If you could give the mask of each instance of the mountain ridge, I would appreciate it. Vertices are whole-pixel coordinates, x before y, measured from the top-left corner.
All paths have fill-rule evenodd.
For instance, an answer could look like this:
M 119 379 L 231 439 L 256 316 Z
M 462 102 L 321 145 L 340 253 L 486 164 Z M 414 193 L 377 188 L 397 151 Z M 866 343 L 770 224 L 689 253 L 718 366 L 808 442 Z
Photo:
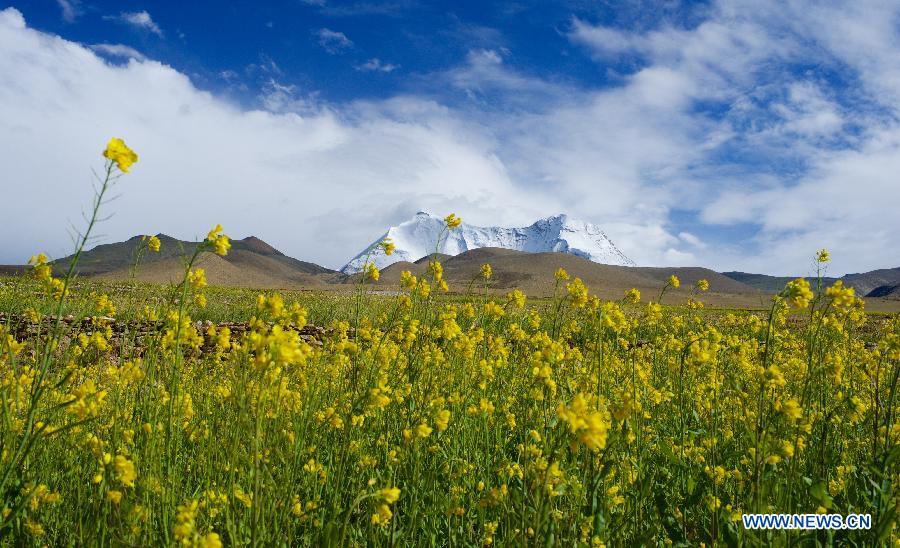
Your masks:
M 530 252 L 500 248 L 480 247 L 454 255 L 426 255 L 414 261 L 398 261 L 383 268 L 380 281 L 374 285 L 385 289 L 399 282 L 400 271 L 408 270 L 417 275 L 425 272 L 432 257 L 443 261 L 445 277 L 455 290 L 464 290 L 478 276 L 481 264 L 490 263 L 494 271 L 491 287 L 495 290 L 505 290 L 517 287 L 534 296 L 553 294 L 555 268 L 565 267 L 573 277 L 581 277 L 591 290 L 604 298 L 612 298 L 625 289 L 636 286 L 651 299 L 672 273 L 682 280 L 682 289 L 673 294 L 684 299 L 692 284 L 699 278 L 707 279 L 712 287 L 709 296 L 720 295 L 722 304 L 740 306 L 756 306 L 784 288 L 784 284 L 793 278 L 734 272 L 719 273 L 700 267 L 636 267 L 601 264 L 566 252 Z M 258 238 L 252 236 L 232 241 L 232 248 L 224 258 L 210 253 L 202 255 L 195 266 L 206 268 L 210 285 L 249 287 L 261 289 L 301 289 L 307 287 L 339 289 L 358 279 L 358 275 L 349 275 L 290 257 Z M 77 271 L 82 276 L 113 280 L 131 278 L 135 250 L 140 244 L 140 235 L 125 241 L 98 245 L 82 254 Z M 162 248 L 159 253 L 145 252 L 135 279 L 157 283 L 179 282 L 184 272 L 183 255 L 192 253 L 200 243 L 182 241 L 160 233 Z M 830 285 L 839 279 L 856 290 L 857 295 L 896 303 L 900 298 L 900 267 L 851 274 L 838 278 L 823 278 L 824 285 Z M 19 275 L 27 271 L 28 266 L 0 266 L 0 276 Z M 71 256 L 52 262 L 56 275 L 64 274 Z
M 212 254 L 202 254 L 195 265 L 205 269 L 210 284 L 228 286 L 251 286 L 261 288 L 283 288 L 313 286 L 322 286 L 336 272 L 311 262 L 302 261 L 288 256 L 255 236 L 231 240 L 231 248 L 225 257 Z M 132 276 L 134 262 L 143 236 L 135 236 L 124 241 L 98 245 L 82 253 L 76 270 L 79 275 L 104 279 L 127 279 Z M 160 252 L 145 251 L 141 257 L 139 268 L 134 272 L 136 280 L 155 283 L 179 282 L 184 272 L 184 257 L 193 254 L 200 242 L 188 242 L 163 234 L 158 234 L 161 244 Z M 72 256 L 51 262 L 56 275 L 61 275 L 68 269 Z
M 854 288 L 857 295 L 865 297 L 882 297 L 897 295 L 896 286 L 900 286 L 900 267 L 895 268 L 879 269 L 862 273 L 850 273 L 840 277 L 822 277 L 822 286 L 829 286 L 840 280 L 846 286 Z M 784 289 L 786 283 L 801 276 L 786 277 L 782 276 L 771 276 L 763 274 L 756 274 L 734 271 L 722 272 L 723 275 L 745 284 L 765 293 L 777 293 Z
M 97 245 L 81 254 L 77 270 L 82 275 L 98 275 L 130 268 L 134 261 L 136 252 L 143 236 L 134 236 L 125 241 Z M 335 271 L 310 262 L 303 261 L 289 257 L 254 235 L 241 239 L 231 240 L 231 249 L 225 259 L 232 263 L 254 261 L 256 257 L 266 257 L 289 268 L 308 274 L 319 274 L 334 273 Z M 192 254 L 200 243 L 184 241 L 161 233 L 157 235 L 161 242 L 160 252 L 145 252 L 141 258 L 141 266 L 156 262 Z M 65 272 L 73 256 L 68 256 L 52 262 L 55 272 Z
M 560 214 L 540 219 L 528 226 L 511 228 L 496 226 L 485 227 L 462 223 L 455 229 L 447 231 L 444 219 L 420 210 L 410 219 L 390 228 L 380 237 L 347 262 L 340 270 L 343 274 L 352 274 L 361 271 L 367 261 L 372 262 L 380 269 L 399 261 L 415 262 L 435 252 L 453 256 L 468 251 L 481 248 L 498 248 L 529 252 L 562 252 L 585 258 L 596 263 L 626 266 L 636 266 L 634 262 L 621 251 L 598 225 L 589 223 Z M 378 251 L 378 244 L 389 237 L 395 245 L 394 255 L 388 256 Z

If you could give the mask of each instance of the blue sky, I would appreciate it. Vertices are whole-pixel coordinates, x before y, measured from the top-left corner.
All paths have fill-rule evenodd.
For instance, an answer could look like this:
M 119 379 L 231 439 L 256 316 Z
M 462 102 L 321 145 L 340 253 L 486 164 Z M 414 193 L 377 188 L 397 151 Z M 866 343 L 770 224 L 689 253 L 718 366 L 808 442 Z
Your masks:
M 336 2 L 293 0 L 274 2 L 100 2 L 44 0 L 9 4 L 20 10 L 33 28 L 86 44 L 122 44 L 189 75 L 196 86 L 228 95 L 248 108 L 259 106 L 258 97 L 272 79 L 316 94 L 323 100 L 340 102 L 364 98 L 388 98 L 399 93 L 437 94 L 443 100 L 457 102 L 456 94 L 442 94 L 430 81 L 429 75 L 457 67 L 470 51 L 481 49 L 501 52 L 512 68 L 543 79 L 585 88 L 612 85 L 619 79 L 614 72 L 632 72 L 642 64 L 638 56 L 629 56 L 609 62 L 603 71 L 567 36 L 574 17 L 634 29 L 651 29 L 663 20 L 689 25 L 698 23 L 707 7 L 704 3 L 685 6 L 616 1 L 602 6 L 595 2 L 426 2 L 404 1 Z M 149 14 L 143 23 L 128 23 L 121 14 Z M 502 100 L 493 106 L 504 108 Z
M 694 265 L 782 274 L 806 274 L 816 248 L 831 248 L 834 274 L 900 265 L 897 173 L 900 166 L 900 7 L 894 2 L 717 1 L 713 2 L 462 2 L 289 0 L 280 2 L 120 2 L 44 0 L 0 4 L 0 161 L 12 167 L 0 190 L 19 199 L 0 203 L 0 214 L 22 226 L 21 234 L 0 236 L 0 262 L 20 262 L 38 249 L 62 256 L 69 245 L 64 233 L 89 197 L 89 169 L 107 135 L 122 135 L 143 157 L 113 206 L 117 214 L 104 225 L 106 242 L 145 232 L 163 232 L 187 239 L 205 232 L 207 224 L 220 222 L 236 237 L 255 234 L 291 255 L 336 268 L 384 230 L 423 209 L 442 214 L 453 210 L 475 224 L 523 225 L 560 211 L 601 225 L 626 253 L 643 265 Z M 56 150 L 49 157 L 36 151 L 49 146 Z

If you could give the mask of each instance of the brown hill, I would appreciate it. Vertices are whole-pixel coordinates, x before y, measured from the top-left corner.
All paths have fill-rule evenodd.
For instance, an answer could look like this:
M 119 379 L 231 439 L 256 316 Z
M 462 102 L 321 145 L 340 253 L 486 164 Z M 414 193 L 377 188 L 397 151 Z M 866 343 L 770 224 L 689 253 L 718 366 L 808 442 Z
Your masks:
M 710 282 L 710 293 L 707 300 L 716 301 L 725 296 L 736 306 L 758 306 L 761 301 L 757 290 L 711 270 L 697 267 L 649 268 L 602 265 L 567 253 L 533 253 L 497 248 L 479 248 L 442 260 L 445 277 L 453 290 L 464 291 L 474 279 L 476 288 L 484 287 L 479 279 L 481 264 L 491 263 L 493 275 L 489 286 L 492 290 L 502 292 L 517 288 L 532 296 L 551 296 L 556 284 L 555 273 L 558 268 L 563 267 L 572 278 L 579 276 L 591 291 L 606 299 L 620 298 L 624 292 L 633 287 L 641 291 L 645 299 L 655 299 L 671 274 L 678 276 L 682 284 L 680 289 L 673 292 L 673 301 L 682 301 L 690 294 L 691 288 L 700 278 Z M 407 270 L 416 275 L 423 275 L 427 270 L 427 259 L 414 262 L 397 262 L 383 269 L 377 285 L 386 288 L 397 287 L 402 271 Z M 351 282 L 358 279 L 353 275 L 345 280 Z
M 867 294 L 867 297 L 872 298 L 881 298 L 893 300 L 900 300 L 900 284 L 896 284 L 894 285 L 886 285 L 880 286 L 874 289 Z
M 441 253 L 433 253 L 433 254 L 425 256 L 415 261 L 414 260 L 415 264 L 423 264 L 427 265 L 432 259 L 436 259 L 441 262 L 443 262 L 453 256 Z
M 25 265 L 0 265 L 0 276 L 17 276 L 27 272 L 29 267 Z
M 206 269 L 209 283 L 215 285 L 267 288 L 293 288 L 324 285 L 335 272 L 319 265 L 290 258 L 257 237 L 250 237 L 232 241 L 232 246 L 227 255 L 222 257 L 208 253 L 202 255 L 196 265 Z M 126 279 L 131 277 L 137 249 L 141 244 L 140 237 L 134 237 L 124 242 L 100 245 L 82 254 L 77 269 L 80 275 L 105 279 Z M 165 235 L 159 235 L 162 245 L 159 253 L 143 253 L 136 278 L 143 281 L 165 283 L 180 281 L 184 273 L 184 260 L 196 250 L 198 243 L 181 241 Z M 68 267 L 71 256 L 52 263 L 56 272 L 64 272 Z
M 640 290 L 644 300 L 655 300 L 672 273 L 681 279 L 681 288 L 669 293 L 665 301 L 674 303 L 686 301 L 698 279 L 707 279 L 711 289 L 702 299 L 715 306 L 764 307 L 768 305 L 771 292 L 759 285 L 763 282 L 750 275 L 745 284 L 739 272 L 722 274 L 701 267 L 630 267 L 599 264 L 567 253 L 533 253 L 497 248 L 479 248 L 454 256 L 438 255 L 452 291 L 465 292 L 471 286 L 480 291 L 484 286 L 479 277 L 481 265 L 488 263 L 492 265 L 493 276 L 488 285 L 490 292 L 503 293 L 517 287 L 532 297 L 551 296 L 556 286 L 555 271 L 562 266 L 573 277 L 581 278 L 591 292 L 605 299 L 619 299 L 630 287 Z M 288 257 L 264 241 L 252 236 L 241 240 L 234 240 L 226 257 L 205 253 L 196 265 L 206 269 L 208 282 L 213 285 L 281 289 L 294 289 L 306 287 L 348 289 L 348 285 L 358 281 L 358 275 L 347 276 L 320 266 Z M 138 236 L 125 242 L 101 245 L 82 254 L 78 269 L 80 275 L 108 279 L 130 279 L 135 251 L 141 243 Z M 164 283 L 179 281 L 184 273 L 183 258 L 193 252 L 198 244 L 160 235 L 162 243 L 161 253 L 144 253 L 137 277 L 141 281 Z M 900 268 L 844 276 L 844 282 L 857 288 L 857 294 L 879 298 L 871 300 L 872 308 L 895 308 L 900 300 Z M 412 262 L 398 262 L 383 269 L 377 287 L 387 290 L 398 288 L 402 271 L 407 270 L 418 276 L 426 274 L 431 256 Z M 54 262 L 54 269 L 59 272 L 67 268 L 70 257 Z M 0 275 L 21 271 L 21 266 L 0 271 Z
M 674 268 L 638 267 L 637 270 L 659 282 L 665 283 L 671 274 L 675 274 L 679 279 L 682 285 L 686 287 L 694 286 L 701 279 L 705 279 L 709 282 L 711 291 L 722 293 L 741 293 L 754 292 L 754 288 L 715 271 L 700 267 L 678 267 Z
M 319 275 L 293 271 L 274 261 L 266 261 L 257 257 L 252 260 L 245 259 L 237 261 L 229 261 L 226 257 L 205 253 L 195 263 L 196 267 L 204 268 L 208 283 L 215 286 L 246 287 L 265 289 L 293 289 L 314 286 L 320 286 L 326 283 L 323 275 Z M 167 258 L 141 265 L 135 277 L 140 281 L 156 283 L 178 283 L 183 277 L 185 268 L 181 259 Z M 99 279 L 127 279 L 131 277 L 131 268 L 92 275 Z
M 881 269 L 859 274 L 847 274 L 842 279 L 846 286 L 854 287 L 858 295 L 868 296 L 873 291 L 884 286 L 894 286 L 900 284 L 900 267 L 889 269 Z
M 845 286 L 854 288 L 858 296 L 873 297 L 879 297 L 885 290 L 884 288 L 900 285 L 900 267 L 889 269 L 880 269 L 862 273 L 847 274 L 840 278 L 830 277 L 822 277 L 822 284 L 828 287 L 840 279 Z M 739 272 L 723 272 L 725 276 L 754 287 L 763 292 L 775 294 L 782 291 L 787 282 L 800 276 L 781 277 Z

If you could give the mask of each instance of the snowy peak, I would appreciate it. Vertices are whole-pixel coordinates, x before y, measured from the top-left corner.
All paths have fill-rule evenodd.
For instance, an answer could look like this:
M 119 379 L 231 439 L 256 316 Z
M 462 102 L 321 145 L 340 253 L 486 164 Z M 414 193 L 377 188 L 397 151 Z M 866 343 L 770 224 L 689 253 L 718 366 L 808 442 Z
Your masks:
M 340 270 L 348 275 L 360 271 L 367 260 L 373 262 L 380 268 L 401 261 L 413 262 L 434 252 L 456 255 L 472 249 L 492 247 L 531 252 L 560 252 L 569 253 L 598 263 L 631 266 L 636 264 L 621 252 L 597 225 L 571 218 L 564 214 L 543 218 L 525 228 L 480 227 L 463 223 L 457 228 L 448 232 L 443 218 L 420 211 L 411 219 L 393 227 L 352 259 Z M 378 249 L 378 243 L 387 237 L 391 238 L 397 248 L 391 256 L 386 256 Z

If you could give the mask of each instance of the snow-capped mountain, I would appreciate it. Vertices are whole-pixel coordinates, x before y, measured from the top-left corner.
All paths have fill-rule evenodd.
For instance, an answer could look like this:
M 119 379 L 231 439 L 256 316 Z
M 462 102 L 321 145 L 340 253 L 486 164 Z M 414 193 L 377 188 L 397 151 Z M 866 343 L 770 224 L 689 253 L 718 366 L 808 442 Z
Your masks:
M 617 265 L 635 266 L 634 262 L 622 253 L 597 225 L 574 219 L 562 214 L 538 220 L 533 224 L 525 228 L 480 227 L 463 223 L 457 228 L 446 233 L 444 219 L 419 211 L 412 219 L 392 227 L 383 235 L 348 262 L 340 271 L 349 275 L 361 270 L 367 259 L 382 268 L 399 261 L 415 261 L 436 251 L 443 254 L 454 255 L 476 248 L 493 247 L 532 252 L 565 252 L 599 263 Z M 386 237 L 391 238 L 396 247 L 392 256 L 385 256 L 377 246 Z

